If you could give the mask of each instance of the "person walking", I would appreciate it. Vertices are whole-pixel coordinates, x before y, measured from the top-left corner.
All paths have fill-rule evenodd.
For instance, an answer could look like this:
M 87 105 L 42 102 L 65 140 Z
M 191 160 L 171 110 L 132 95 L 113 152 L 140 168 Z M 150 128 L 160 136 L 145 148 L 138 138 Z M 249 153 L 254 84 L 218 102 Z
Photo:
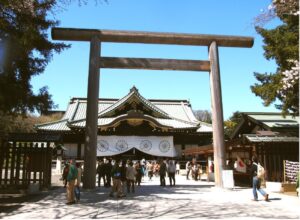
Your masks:
M 176 168 L 175 164 L 173 160 L 170 160 L 167 167 L 168 174 L 170 185 L 171 186 L 175 186 L 175 176 Z
M 136 174 L 136 170 L 133 166 L 133 162 L 131 160 L 128 164 L 128 166 L 126 170 L 126 174 L 127 186 L 127 193 L 130 193 L 130 188 L 132 193 L 136 192 L 135 191 L 135 187 L 134 189 L 135 182 L 134 184 Z
M 80 192 L 81 182 L 82 172 L 81 165 L 80 163 L 76 163 L 77 173 L 78 173 L 77 176 L 75 184 L 75 194 L 76 202 L 79 202 L 80 200 Z
M 189 160 L 186 164 L 186 179 L 189 180 L 189 176 L 192 166 L 190 161 Z
M 142 174 L 143 170 L 142 172 L 142 167 L 140 163 L 140 161 L 137 161 L 136 165 L 135 163 L 136 175 L 136 183 L 139 187 L 140 186 L 142 178 Z
M 75 165 L 75 160 L 72 159 L 68 162 L 70 162 L 69 167 L 69 171 L 67 177 L 67 205 L 70 205 L 75 203 L 75 194 L 74 190 L 75 186 L 75 180 L 76 180 L 78 175 L 78 171 Z
M 193 180 L 198 181 L 199 172 L 199 168 L 200 168 L 199 164 L 194 164 L 193 168 L 192 168 L 194 176 L 193 174 L 194 178 L 195 179 Z
M 113 181 L 113 183 L 111 191 L 109 195 L 109 196 L 114 197 L 114 193 L 117 193 L 117 197 L 119 198 L 124 197 L 123 192 L 122 194 L 121 177 L 121 172 L 120 161 L 118 160 L 116 160 L 112 168 L 111 174 Z
M 148 161 L 147 166 L 147 168 L 149 180 L 152 180 L 153 174 L 154 164 L 150 161 Z
M 98 181 L 98 187 L 100 187 L 101 183 L 101 179 L 103 179 L 103 185 L 105 186 L 107 185 L 105 175 L 105 165 L 103 161 L 101 160 L 100 160 L 97 167 Z
M 254 198 L 253 201 L 258 201 L 258 196 L 257 192 L 258 190 L 263 197 L 264 197 L 265 201 L 267 201 L 269 200 L 269 196 L 262 188 L 261 190 L 261 185 L 262 177 L 259 177 L 258 174 L 258 166 L 260 166 L 258 162 L 258 160 L 256 156 L 253 156 L 252 159 L 251 173 L 252 177 L 253 189 L 253 194 Z
M 124 160 L 121 161 L 121 166 L 120 168 L 121 172 L 121 176 L 120 176 L 122 191 L 122 195 L 126 195 L 125 193 L 125 189 L 127 184 L 126 173 L 127 168 L 126 165 L 126 161 Z
M 180 173 L 180 166 L 179 162 L 176 162 L 176 174 L 179 175 Z
M 160 178 L 160 186 L 166 186 L 165 179 L 166 174 L 167 170 L 167 168 L 166 163 L 162 160 L 161 159 L 159 172 Z
M 66 160 L 62 175 L 63 185 L 64 183 L 64 188 L 66 188 L 67 184 L 67 178 L 69 170 L 69 165 L 67 161 Z
M 105 187 L 111 187 L 111 179 L 112 165 L 111 161 L 112 163 L 111 159 L 108 159 L 105 164 L 104 168 L 106 183 Z

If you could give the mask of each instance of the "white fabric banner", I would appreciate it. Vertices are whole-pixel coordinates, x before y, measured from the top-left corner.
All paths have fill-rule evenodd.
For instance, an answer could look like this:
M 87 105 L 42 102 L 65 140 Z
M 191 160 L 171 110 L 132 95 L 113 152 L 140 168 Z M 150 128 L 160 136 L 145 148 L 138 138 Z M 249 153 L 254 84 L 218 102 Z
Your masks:
M 123 153 L 132 149 L 135 148 L 142 152 L 155 156 L 168 157 L 173 157 L 177 156 L 176 151 L 174 147 L 173 140 L 173 136 L 97 136 L 97 156 L 111 156 Z

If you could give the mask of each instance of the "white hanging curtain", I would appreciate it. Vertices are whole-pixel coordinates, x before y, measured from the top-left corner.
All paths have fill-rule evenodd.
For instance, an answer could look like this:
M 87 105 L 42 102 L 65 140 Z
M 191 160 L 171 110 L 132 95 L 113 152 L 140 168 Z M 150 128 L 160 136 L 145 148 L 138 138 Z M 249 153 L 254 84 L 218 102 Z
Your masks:
M 111 156 L 120 154 L 130 150 L 134 148 L 140 151 L 154 156 L 169 157 L 176 157 L 177 155 L 173 142 L 173 136 L 97 136 L 97 156 Z

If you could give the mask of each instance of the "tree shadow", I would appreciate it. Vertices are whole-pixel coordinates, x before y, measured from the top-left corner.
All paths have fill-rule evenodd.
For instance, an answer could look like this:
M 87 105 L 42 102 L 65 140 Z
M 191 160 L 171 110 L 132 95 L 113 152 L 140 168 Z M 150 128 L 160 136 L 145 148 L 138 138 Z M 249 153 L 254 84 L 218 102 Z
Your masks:
M 30 218 L 91 218 L 124 219 L 128 218 L 132 219 L 171 218 L 207 218 L 211 219 L 236 218 L 261 218 L 288 219 L 293 217 L 297 218 L 299 216 L 283 211 L 278 214 L 278 207 L 272 207 L 268 206 L 263 202 L 254 203 L 249 200 L 246 202 L 242 200 L 241 202 L 231 201 L 231 197 L 224 201 L 209 197 L 211 192 L 212 185 L 180 185 L 173 187 L 168 186 L 164 187 L 156 185 L 144 185 L 140 186 L 135 186 L 137 192 L 128 194 L 123 199 L 109 197 L 110 188 L 99 187 L 93 190 L 81 189 L 81 199 L 79 203 L 69 206 L 65 205 L 66 199 L 65 189 L 61 187 L 30 199 L 30 200 L 21 202 L 18 207 L 14 207 L 13 211 L 5 212 L 5 215 L 0 215 L 0 217 L 7 217 L 11 216 L 16 217 L 30 213 Z M 280 200 L 280 198 L 269 198 L 272 200 Z M 217 195 L 218 193 L 212 194 Z

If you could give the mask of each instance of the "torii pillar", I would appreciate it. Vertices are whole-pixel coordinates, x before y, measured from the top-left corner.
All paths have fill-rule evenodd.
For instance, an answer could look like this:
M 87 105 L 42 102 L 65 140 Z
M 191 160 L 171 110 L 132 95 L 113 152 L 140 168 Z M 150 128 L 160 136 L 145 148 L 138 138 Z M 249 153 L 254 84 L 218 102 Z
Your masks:
M 225 164 L 225 148 L 224 137 L 223 114 L 218 50 L 218 46 L 229 47 L 252 47 L 254 42 L 253 37 L 235 36 L 213 35 L 186 34 L 147 32 L 125 31 L 98 30 L 94 29 L 54 28 L 53 28 L 51 33 L 54 40 L 86 41 L 90 43 L 90 55 L 88 85 L 87 110 L 85 145 L 84 156 L 84 172 L 83 187 L 89 189 L 95 188 L 96 178 L 96 156 L 98 124 L 98 107 L 99 79 L 100 75 L 99 68 L 136 69 L 165 70 L 205 71 L 210 73 L 210 82 L 212 113 L 213 127 L 214 162 L 215 166 L 215 186 L 223 188 L 222 174 Z M 100 42 L 133 43 L 168 44 L 183 45 L 208 46 L 209 52 L 209 61 L 188 60 L 166 59 L 125 58 L 111 57 L 100 57 Z

